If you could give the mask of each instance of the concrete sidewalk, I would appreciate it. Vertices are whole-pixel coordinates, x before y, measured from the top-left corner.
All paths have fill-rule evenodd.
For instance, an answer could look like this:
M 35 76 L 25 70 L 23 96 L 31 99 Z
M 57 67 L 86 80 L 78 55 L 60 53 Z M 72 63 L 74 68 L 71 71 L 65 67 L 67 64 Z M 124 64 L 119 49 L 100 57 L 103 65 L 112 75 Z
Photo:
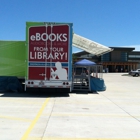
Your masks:
M 140 81 L 140 77 L 132 77 L 124 73 L 108 73 L 103 75 L 107 89 L 106 91 L 97 93 L 91 93 L 87 94 L 79 93 L 70 93 L 68 98 L 64 96 L 56 97 L 47 97 L 47 94 L 39 95 L 38 97 L 30 94 L 15 94 L 18 95 L 14 97 L 1 93 L 0 102 L 0 140 L 65 140 L 133 140 L 140 139 Z

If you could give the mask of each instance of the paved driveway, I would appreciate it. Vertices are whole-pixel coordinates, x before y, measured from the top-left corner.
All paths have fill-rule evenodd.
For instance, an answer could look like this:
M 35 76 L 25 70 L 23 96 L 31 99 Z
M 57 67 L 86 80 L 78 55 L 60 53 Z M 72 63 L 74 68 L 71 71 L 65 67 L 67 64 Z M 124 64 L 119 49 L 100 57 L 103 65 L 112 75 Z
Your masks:
M 107 90 L 103 92 L 93 93 L 85 94 L 87 93 L 78 93 L 62 94 L 52 95 L 49 93 L 37 93 L 33 94 L 29 93 L 0 93 L 0 140 L 133 140 L 140 139 L 140 77 L 131 77 L 124 73 L 106 73 L 103 75 L 107 89 Z

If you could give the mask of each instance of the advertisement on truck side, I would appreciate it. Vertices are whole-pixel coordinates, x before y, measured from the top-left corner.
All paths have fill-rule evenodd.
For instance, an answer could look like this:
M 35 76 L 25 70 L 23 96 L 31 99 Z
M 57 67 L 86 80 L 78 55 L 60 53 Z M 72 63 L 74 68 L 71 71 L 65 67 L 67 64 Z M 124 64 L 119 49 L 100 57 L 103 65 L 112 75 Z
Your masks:
M 40 80 L 53 81 L 57 80 L 57 81 L 61 80 L 65 80 L 70 81 L 72 76 L 71 77 L 72 59 L 72 35 L 71 26 L 68 24 L 43 24 L 45 25 L 37 26 L 30 26 L 28 29 L 28 38 L 27 36 L 28 42 L 28 66 L 27 79 L 30 80 Z

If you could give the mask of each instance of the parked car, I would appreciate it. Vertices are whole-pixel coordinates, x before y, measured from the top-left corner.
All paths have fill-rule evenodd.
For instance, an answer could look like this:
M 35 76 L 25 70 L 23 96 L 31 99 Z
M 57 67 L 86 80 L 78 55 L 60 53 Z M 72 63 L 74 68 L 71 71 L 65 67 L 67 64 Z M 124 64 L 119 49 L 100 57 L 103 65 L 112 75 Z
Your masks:
M 131 71 L 128 73 L 132 76 L 136 76 L 136 77 L 140 76 L 140 69 L 136 69 L 135 71 Z

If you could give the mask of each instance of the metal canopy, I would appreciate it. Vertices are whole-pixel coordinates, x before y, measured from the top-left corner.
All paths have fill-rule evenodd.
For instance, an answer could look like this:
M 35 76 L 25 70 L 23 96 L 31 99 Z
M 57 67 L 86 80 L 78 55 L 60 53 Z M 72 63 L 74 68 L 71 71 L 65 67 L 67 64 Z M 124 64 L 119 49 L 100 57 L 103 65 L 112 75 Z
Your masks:
M 74 33 L 73 36 L 73 46 L 74 46 L 83 50 L 87 52 L 98 56 L 112 51 L 113 49 L 110 48 L 100 44 L 96 42 L 92 41 L 88 39 L 78 35 Z

